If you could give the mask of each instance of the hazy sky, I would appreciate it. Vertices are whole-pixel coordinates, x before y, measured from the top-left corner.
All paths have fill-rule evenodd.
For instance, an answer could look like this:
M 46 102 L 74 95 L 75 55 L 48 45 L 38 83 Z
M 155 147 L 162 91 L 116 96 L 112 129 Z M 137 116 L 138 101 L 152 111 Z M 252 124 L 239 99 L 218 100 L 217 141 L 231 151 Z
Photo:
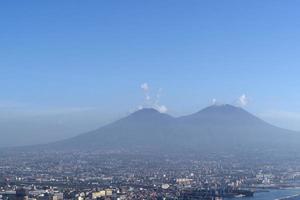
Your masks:
M 179 115 L 194 112 L 210 104 L 215 98 L 218 103 L 236 103 L 239 97 L 246 109 L 279 126 L 300 131 L 300 22 L 299 1 L 254 0 L 248 1 L 177 0 L 127 1 L 77 1 L 65 0 L 29 1 L 4 1 L 0 3 L 0 124 L 1 146 L 19 142 L 36 143 L 42 140 L 54 140 L 67 137 L 99 126 L 129 113 L 145 103 L 145 96 L 149 95 L 151 103 L 160 106 L 165 106 L 170 114 Z M 146 92 L 141 89 L 142 83 L 147 83 L 149 88 Z M 155 103 L 159 95 L 159 103 Z

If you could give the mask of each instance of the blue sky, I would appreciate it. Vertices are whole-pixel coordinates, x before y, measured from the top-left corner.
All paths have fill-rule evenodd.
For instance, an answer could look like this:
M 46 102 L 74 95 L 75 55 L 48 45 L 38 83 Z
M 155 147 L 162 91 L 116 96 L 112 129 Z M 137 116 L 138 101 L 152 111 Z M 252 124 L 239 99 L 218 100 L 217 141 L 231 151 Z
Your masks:
M 95 127 L 100 124 L 125 115 L 145 102 L 141 84 L 148 83 L 152 100 L 156 98 L 157 92 L 162 87 L 159 104 L 167 106 L 169 114 L 178 115 L 191 113 L 211 104 L 213 97 L 220 103 L 235 103 L 240 96 L 245 94 L 248 102 L 246 109 L 277 125 L 293 129 L 300 130 L 300 76 L 300 24 L 299 1 L 230 1 L 167 0 L 139 1 L 67 1 L 31 1 L 9 1 L 0 3 L 0 113 L 7 126 L 16 119 L 32 126 L 40 126 L 40 122 L 31 121 L 29 116 L 43 116 L 45 127 L 56 126 L 57 115 L 64 116 L 61 122 L 63 126 L 54 137 L 58 134 L 62 137 Z M 71 125 L 73 132 L 65 134 Z

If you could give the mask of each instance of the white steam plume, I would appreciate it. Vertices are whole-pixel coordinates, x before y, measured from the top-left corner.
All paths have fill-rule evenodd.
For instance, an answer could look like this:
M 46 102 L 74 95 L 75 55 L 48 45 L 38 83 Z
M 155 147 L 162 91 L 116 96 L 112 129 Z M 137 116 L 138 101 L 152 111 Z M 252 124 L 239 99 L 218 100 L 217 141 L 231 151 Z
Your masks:
M 141 83 L 141 88 L 144 92 L 148 92 L 149 90 L 149 88 L 148 83 L 143 83 L 142 85 Z
M 149 83 L 142 83 L 144 84 L 140 84 L 142 85 L 140 86 L 144 93 L 145 99 L 147 101 L 149 101 L 151 98 L 149 94 L 150 88 L 148 84 Z
M 244 94 L 243 94 L 238 98 L 237 103 L 239 106 L 243 107 L 247 106 L 249 102 L 248 97 Z
M 156 95 L 156 99 L 154 103 L 153 107 L 158 110 L 158 111 L 162 113 L 166 113 L 168 110 L 166 106 L 164 105 L 160 105 L 160 99 L 162 91 L 162 87 L 161 89 L 160 87 Z
M 214 97 L 212 100 L 212 104 L 215 105 L 217 104 L 217 101 Z
M 160 105 L 160 99 L 162 91 L 162 88 L 159 88 L 159 89 L 155 97 L 155 98 L 152 99 L 150 95 L 150 88 L 148 84 L 149 83 L 144 83 L 140 86 L 144 93 L 145 98 L 145 102 L 144 102 L 143 106 L 139 106 L 138 109 L 141 109 L 145 107 L 151 107 L 157 110 L 162 113 L 168 112 L 166 111 L 168 110 L 167 107 L 164 105 Z
M 155 105 L 154 108 L 156 109 L 161 113 L 166 113 L 168 110 L 166 106 L 164 105 Z

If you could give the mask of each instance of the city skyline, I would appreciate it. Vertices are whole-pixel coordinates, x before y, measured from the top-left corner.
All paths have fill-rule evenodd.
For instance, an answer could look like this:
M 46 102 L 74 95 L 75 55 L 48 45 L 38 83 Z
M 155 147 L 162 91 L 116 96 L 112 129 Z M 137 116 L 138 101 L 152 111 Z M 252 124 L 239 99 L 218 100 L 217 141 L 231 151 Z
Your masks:
M 36 0 L 16 1 L 0 1 L 0 200 L 209 200 L 291 200 L 300 199 L 300 81 L 300 55 L 300 1 L 264 0 L 228 0 L 224 1 L 210 0 L 159 0 L 143 1 L 139 0 L 111 1 Z

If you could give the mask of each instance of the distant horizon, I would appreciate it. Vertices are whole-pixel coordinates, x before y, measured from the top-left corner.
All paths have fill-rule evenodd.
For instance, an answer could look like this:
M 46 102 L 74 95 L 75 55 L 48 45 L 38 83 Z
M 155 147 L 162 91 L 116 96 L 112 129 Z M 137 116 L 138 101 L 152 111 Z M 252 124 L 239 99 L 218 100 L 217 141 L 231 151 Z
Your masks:
M 89 1 L 57 0 L 30 1 L 0 1 L 0 166 L 0 199 L 70 200 L 119 199 L 208 199 L 282 199 L 300 196 L 300 55 L 300 1 L 253 0 L 249 1 L 229 0 L 225 1 L 205 0 L 176 1 L 172 0 Z
M 0 145 L 19 143 L 36 143 L 46 140 L 55 140 L 73 136 L 78 133 L 99 127 L 144 106 L 152 106 L 159 110 L 176 116 L 190 113 L 195 110 L 216 103 L 221 103 L 239 105 L 268 122 L 283 128 L 300 131 L 300 95 L 299 90 L 300 58 L 297 53 L 300 47 L 299 8 L 300 2 L 262 1 L 241 2 L 237 1 L 221 2 L 192 0 L 188 2 L 161 1 L 155 0 L 147 3 L 135 0 L 128 2 L 104 1 L 75 2 L 68 0 L 61 2 L 56 0 L 44 2 L 0 2 L 1 31 L 0 36 L 0 120 Z
M 80 135 L 80 134 L 89 132 L 104 127 L 121 119 L 126 118 L 136 113 L 145 111 L 146 110 L 153 110 L 161 114 L 166 114 L 172 117 L 177 118 L 183 117 L 196 114 L 204 110 L 215 107 L 219 108 L 224 107 L 229 107 L 233 108 L 240 109 L 254 116 L 259 118 L 273 126 L 284 129 L 289 130 L 296 132 L 298 132 L 300 136 L 300 131 L 286 128 L 278 126 L 269 122 L 250 112 L 242 106 L 225 103 L 223 104 L 214 102 L 214 103 L 198 109 L 190 113 L 188 113 L 180 115 L 173 115 L 170 113 L 166 112 L 162 112 L 158 109 L 150 105 L 151 106 L 145 106 L 142 108 L 136 108 L 136 109 L 121 116 L 119 116 L 106 123 L 100 124 L 98 126 L 72 134 L 70 136 L 56 139 L 52 140 L 40 141 L 33 143 L 25 143 L 6 145 L 0 145 L 0 149 L 2 147 L 14 147 L 32 145 L 36 145 L 49 143 L 59 141 L 66 139 L 69 139 L 76 136 Z

